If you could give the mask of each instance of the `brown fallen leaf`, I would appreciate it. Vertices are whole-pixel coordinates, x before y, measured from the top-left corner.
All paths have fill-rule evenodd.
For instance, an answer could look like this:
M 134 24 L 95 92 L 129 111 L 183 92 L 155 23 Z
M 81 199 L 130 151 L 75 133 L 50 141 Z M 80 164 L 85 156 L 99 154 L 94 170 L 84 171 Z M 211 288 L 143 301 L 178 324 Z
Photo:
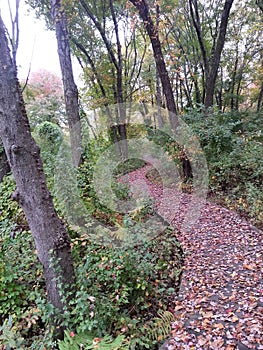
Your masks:
M 254 266 L 252 265 L 251 265 L 244 263 L 243 266 L 244 268 L 249 270 L 252 271 L 254 270 Z
M 208 340 L 203 337 L 204 336 L 199 336 L 198 339 L 198 345 L 202 346 L 206 344 L 207 344 Z
M 203 318 L 209 318 L 209 319 L 213 317 L 213 312 L 206 312 L 208 313 L 203 312 L 202 314 Z
M 225 328 L 223 324 L 221 323 L 218 323 L 214 324 L 215 328 L 220 329 L 224 329 Z

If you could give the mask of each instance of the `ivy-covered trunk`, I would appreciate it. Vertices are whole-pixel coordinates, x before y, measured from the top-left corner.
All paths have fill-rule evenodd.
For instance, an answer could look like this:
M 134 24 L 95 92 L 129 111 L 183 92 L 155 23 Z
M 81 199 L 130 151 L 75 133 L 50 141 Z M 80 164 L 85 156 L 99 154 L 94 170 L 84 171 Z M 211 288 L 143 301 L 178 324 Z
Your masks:
M 17 201 L 22 208 L 25 214 L 34 239 L 38 257 L 43 266 L 46 283 L 48 299 L 54 306 L 63 312 L 64 306 L 62 298 L 68 290 L 74 286 L 74 271 L 71 256 L 70 239 L 63 223 L 59 218 L 54 208 L 51 195 L 47 187 L 39 149 L 31 135 L 29 124 L 24 105 L 23 99 L 17 78 L 16 68 L 11 58 L 5 33 L 5 28 L 0 15 L 0 136 L 3 142 L 4 147 L 16 184 L 16 190 L 13 194 L 13 199 Z M 59 290 L 59 282 L 62 286 L 62 291 Z

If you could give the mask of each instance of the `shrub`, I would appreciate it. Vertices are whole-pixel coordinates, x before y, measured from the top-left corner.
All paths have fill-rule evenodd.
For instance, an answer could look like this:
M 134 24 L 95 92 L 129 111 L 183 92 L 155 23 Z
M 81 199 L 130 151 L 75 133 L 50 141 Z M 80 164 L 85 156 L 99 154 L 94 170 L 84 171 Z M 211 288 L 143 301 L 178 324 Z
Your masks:
M 230 209 L 234 209 L 251 220 L 253 224 L 262 225 L 262 214 L 263 209 L 262 200 L 263 161 L 262 156 L 263 150 L 262 119 L 257 114 L 225 113 L 216 112 L 209 115 L 205 115 L 204 111 L 201 107 L 199 110 L 191 110 L 184 116 L 185 120 L 193 129 L 195 133 L 199 135 L 201 144 L 206 156 L 210 172 L 210 184 L 211 194 Z

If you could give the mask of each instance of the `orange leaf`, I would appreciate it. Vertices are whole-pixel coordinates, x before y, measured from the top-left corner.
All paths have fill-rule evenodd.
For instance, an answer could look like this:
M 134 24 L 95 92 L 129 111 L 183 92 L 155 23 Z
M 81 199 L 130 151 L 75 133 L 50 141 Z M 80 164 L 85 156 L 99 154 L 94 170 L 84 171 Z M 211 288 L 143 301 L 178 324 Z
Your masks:
M 224 325 L 222 323 L 218 323 L 214 325 L 216 328 L 220 329 L 224 329 Z

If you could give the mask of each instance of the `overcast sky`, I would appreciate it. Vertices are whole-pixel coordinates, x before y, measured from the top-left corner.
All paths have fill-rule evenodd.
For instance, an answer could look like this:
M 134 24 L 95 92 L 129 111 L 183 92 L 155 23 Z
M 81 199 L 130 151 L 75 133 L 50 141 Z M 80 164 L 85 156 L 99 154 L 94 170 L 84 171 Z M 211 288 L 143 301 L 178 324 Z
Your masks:
M 45 69 L 54 73 L 60 76 L 61 75 L 60 71 L 59 60 L 57 54 L 57 46 L 54 32 L 48 31 L 45 28 L 45 24 L 43 20 L 36 19 L 32 9 L 28 13 L 28 8 L 25 4 L 24 0 L 20 0 L 20 4 L 19 19 L 20 33 L 19 46 L 17 56 L 18 74 L 20 79 L 25 79 L 27 76 L 31 61 L 31 72 L 34 72 L 40 69 Z M 10 18 L 8 6 L 8 0 L 0 0 L 0 5 L 1 15 L 7 28 L 10 28 Z M 9 0 L 11 5 L 15 6 L 15 0 Z M 76 73 L 75 78 L 77 79 Z

